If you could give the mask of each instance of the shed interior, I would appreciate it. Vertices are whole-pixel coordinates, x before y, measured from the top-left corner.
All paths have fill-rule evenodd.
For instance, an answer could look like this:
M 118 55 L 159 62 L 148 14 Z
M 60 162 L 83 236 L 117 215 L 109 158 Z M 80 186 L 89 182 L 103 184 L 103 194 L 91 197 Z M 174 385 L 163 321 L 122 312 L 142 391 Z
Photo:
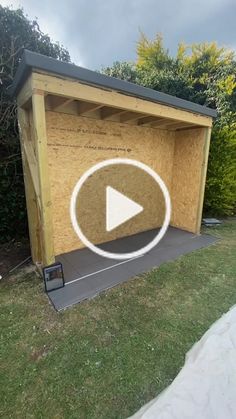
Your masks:
M 46 65 L 37 65 L 38 61 L 33 59 L 31 64 L 23 63 L 14 89 L 17 96 L 19 125 L 21 134 L 21 141 L 32 255 L 34 262 L 46 265 L 54 262 L 56 256 L 83 247 L 71 225 L 69 210 L 70 197 L 76 183 L 83 173 L 93 165 L 103 160 L 118 157 L 126 157 L 141 161 L 156 171 L 163 179 L 169 190 L 172 203 L 171 226 L 197 234 L 200 230 L 207 164 L 212 122 L 214 112 L 198 105 L 188 108 L 188 102 L 180 99 L 174 106 L 171 102 L 150 98 L 130 92 L 129 83 L 123 82 L 124 89 L 110 87 L 109 81 L 105 84 L 91 82 L 89 76 L 87 81 L 82 77 L 73 77 L 60 70 L 62 63 L 45 57 L 42 59 L 56 61 L 54 70 L 49 70 Z M 147 219 L 145 225 L 135 230 L 127 229 L 122 235 L 129 235 L 159 227 Z M 103 75 L 103 80 L 112 78 Z M 97 237 L 97 243 L 104 241 Z

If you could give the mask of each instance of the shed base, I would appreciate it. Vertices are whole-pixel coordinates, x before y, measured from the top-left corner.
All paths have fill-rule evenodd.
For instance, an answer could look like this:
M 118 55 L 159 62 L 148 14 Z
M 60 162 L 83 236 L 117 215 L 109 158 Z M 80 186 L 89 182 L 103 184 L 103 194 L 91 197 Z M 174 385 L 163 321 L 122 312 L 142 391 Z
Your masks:
M 206 247 L 216 242 L 216 238 L 207 234 L 200 235 L 196 235 L 170 226 L 165 236 L 158 245 L 146 254 L 138 258 L 121 261 L 114 260 L 101 257 L 86 248 L 57 256 L 56 260 L 61 262 L 63 266 L 65 279 L 65 287 L 48 293 L 50 299 L 56 310 L 60 311 L 84 300 L 94 297 L 103 291 L 113 287 L 137 275 L 147 272 L 165 262 L 176 259 L 180 256 L 201 248 Z M 130 251 L 130 246 L 133 240 L 136 242 L 144 239 L 153 238 L 154 232 L 153 230 L 116 240 L 112 243 L 116 249 L 122 248 L 122 252 Z

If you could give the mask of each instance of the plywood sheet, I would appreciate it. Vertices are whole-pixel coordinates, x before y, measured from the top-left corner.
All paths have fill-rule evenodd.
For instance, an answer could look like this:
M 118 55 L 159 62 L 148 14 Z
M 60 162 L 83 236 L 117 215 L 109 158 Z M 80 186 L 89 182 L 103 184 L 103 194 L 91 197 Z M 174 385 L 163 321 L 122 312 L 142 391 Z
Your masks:
M 46 115 L 48 144 L 48 153 L 51 187 L 55 254 L 59 254 L 83 247 L 73 230 L 70 219 L 69 208 L 71 194 L 76 183 L 83 173 L 93 165 L 105 159 L 120 157 L 135 159 L 147 164 L 160 174 L 170 190 L 172 179 L 172 166 L 174 151 L 175 133 L 167 131 L 128 125 L 110 121 L 101 121 L 88 118 L 48 111 Z M 150 202 L 143 203 L 149 206 L 149 212 L 140 222 L 127 225 L 122 228 L 118 234 L 115 230 L 113 235 L 109 235 L 109 240 L 160 226 L 163 209 L 160 209 L 160 218 L 151 216 L 154 203 L 150 192 Z M 143 186 L 137 177 L 133 176 L 133 185 L 129 182 L 129 191 L 132 199 L 139 201 Z M 91 204 L 94 214 L 99 214 L 100 201 L 95 195 Z M 92 237 L 95 242 L 99 243 L 105 240 L 101 232 L 92 231 Z M 121 188 L 121 192 L 126 193 L 125 179 L 121 179 L 116 185 L 117 189 Z M 147 182 L 144 188 L 152 189 L 152 185 Z
M 172 207 L 172 225 L 191 232 L 197 232 L 197 227 L 198 211 L 201 187 L 202 175 L 202 167 L 204 159 L 204 154 L 206 133 L 205 128 L 194 128 L 196 129 L 177 131 L 176 133 L 174 157 L 172 185 L 171 189 Z

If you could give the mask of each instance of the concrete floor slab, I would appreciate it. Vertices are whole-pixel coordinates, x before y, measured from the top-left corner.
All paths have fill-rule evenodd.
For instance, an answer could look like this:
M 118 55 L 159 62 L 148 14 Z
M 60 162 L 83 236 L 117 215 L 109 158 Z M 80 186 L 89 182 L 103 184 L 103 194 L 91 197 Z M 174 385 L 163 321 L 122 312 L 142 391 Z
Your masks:
M 165 262 L 176 259 L 180 256 L 215 243 L 217 239 L 209 235 L 196 235 L 170 226 L 165 236 L 158 245 L 153 248 L 150 252 L 138 258 L 120 261 L 101 257 L 86 248 L 60 255 L 56 259 L 62 263 L 65 277 L 65 287 L 48 293 L 48 295 L 56 310 L 62 310 L 72 305 L 80 302 L 86 299 L 94 297 L 103 291 L 119 284 L 135 276 L 151 270 Z M 139 247 L 147 243 L 149 239 L 153 238 L 156 231 L 152 230 L 151 231 L 140 233 L 133 236 L 124 238 L 102 245 L 102 248 L 111 251 L 120 252 L 132 251 L 134 243 Z

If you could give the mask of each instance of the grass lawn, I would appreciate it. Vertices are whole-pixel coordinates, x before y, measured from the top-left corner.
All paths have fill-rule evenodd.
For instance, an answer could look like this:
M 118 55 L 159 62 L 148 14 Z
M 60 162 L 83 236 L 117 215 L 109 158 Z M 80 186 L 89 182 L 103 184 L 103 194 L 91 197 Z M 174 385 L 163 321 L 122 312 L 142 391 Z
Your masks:
M 0 418 L 90 418 L 124 418 L 131 414 L 169 385 L 183 364 L 186 353 L 208 328 L 217 319 L 236 302 L 236 221 L 228 221 L 222 226 L 209 231 L 222 239 L 211 247 L 191 253 L 113 289 L 90 301 L 85 302 L 63 312 L 56 313 L 49 303 L 47 297 L 43 292 L 42 282 L 34 272 L 25 269 L 0 284 L 0 358 Z

